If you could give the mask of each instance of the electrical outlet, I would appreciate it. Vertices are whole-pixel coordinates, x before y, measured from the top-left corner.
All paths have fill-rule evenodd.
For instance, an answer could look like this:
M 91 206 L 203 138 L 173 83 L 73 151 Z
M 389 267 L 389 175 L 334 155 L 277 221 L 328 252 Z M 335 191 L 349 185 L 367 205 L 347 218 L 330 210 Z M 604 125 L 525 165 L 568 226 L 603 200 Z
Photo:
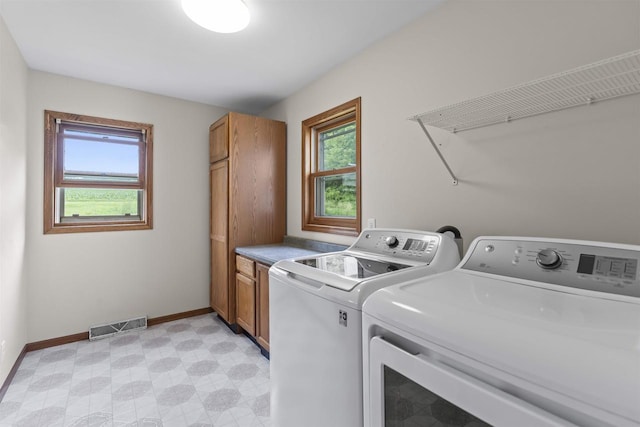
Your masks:
M 376 228 L 376 219 L 374 218 L 369 218 L 367 221 L 367 228 Z

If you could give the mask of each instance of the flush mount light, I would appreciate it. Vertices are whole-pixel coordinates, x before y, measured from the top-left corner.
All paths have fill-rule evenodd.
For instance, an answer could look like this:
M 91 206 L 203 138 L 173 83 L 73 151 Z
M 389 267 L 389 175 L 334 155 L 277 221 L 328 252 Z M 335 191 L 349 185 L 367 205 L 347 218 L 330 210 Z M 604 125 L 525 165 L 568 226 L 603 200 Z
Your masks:
M 186 15 L 197 24 L 211 31 L 222 33 L 231 33 L 240 31 L 248 25 L 250 18 L 249 11 L 245 3 L 241 0 L 182 0 L 182 7 Z

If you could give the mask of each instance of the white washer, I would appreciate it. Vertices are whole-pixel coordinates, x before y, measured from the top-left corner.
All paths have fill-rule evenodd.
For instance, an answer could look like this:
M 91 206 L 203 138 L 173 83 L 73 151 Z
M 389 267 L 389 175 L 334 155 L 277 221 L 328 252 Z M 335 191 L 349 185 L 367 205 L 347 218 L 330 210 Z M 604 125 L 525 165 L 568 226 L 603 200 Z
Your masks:
M 363 425 L 362 399 L 362 331 L 361 306 L 369 294 L 383 287 L 451 269 L 459 262 L 458 249 L 453 239 L 443 234 L 409 230 L 369 229 L 362 232 L 356 242 L 345 251 L 277 262 L 270 270 L 270 362 L 271 384 L 271 424 L 278 427 L 358 427 Z
M 440 275 L 385 288 L 371 295 L 363 306 L 365 425 L 369 427 L 448 424 L 483 426 L 640 426 L 640 283 L 639 278 L 640 246 L 553 239 L 482 237 L 474 240 L 459 267 Z

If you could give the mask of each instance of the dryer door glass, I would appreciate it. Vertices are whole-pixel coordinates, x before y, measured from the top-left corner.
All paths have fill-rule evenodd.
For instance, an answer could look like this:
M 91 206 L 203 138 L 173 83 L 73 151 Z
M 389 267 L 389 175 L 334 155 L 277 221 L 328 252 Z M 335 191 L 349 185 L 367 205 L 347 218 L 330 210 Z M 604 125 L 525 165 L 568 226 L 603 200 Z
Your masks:
M 420 426 L 483 427 L 490 425 L 418 384 L 387 366 L 384 366 L 384 427 Z
M 488 425 L 554 427 L 575 425 L 491 385 L 494 379 L 488 372 L 475 371 L 490 382 L 480 380 L 442 362 L 443 356 L 412 341 L 409 350 L 399 347 L 394 336 L 385 337 L 375 336 L 369 342 L 368 352 L 363 359 L 365 364 L 369 362 L 365 399 L 365 425 L 373 427 L 410 427 L 419 426 L 484 427 Z M 405 337 L 403 345 L 409 344 Z M 450 362 L 456 362 L 451 357 Z

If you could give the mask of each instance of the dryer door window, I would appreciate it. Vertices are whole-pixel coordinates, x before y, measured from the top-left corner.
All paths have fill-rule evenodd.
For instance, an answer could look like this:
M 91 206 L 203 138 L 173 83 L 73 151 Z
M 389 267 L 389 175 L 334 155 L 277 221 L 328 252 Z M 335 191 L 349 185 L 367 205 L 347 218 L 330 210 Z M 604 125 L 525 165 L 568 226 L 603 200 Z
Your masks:
M 410 379 L 387 366 L 384 366 L 384 427 L 425 426 L 476 427 L 490 427 L 490 425 L 436 394 L 423 387 Z
M 491 386 L 440 361 L 435 352 L 428 348 L 417 351 L 408 351 L 380 336 L 375 336 L 369 341 L 368 390 L 365 403 L 365 425 L 377 427 L 450 426 L 456 427 L 515 426 L 558 427 L 575 426 L 569 422 Z

